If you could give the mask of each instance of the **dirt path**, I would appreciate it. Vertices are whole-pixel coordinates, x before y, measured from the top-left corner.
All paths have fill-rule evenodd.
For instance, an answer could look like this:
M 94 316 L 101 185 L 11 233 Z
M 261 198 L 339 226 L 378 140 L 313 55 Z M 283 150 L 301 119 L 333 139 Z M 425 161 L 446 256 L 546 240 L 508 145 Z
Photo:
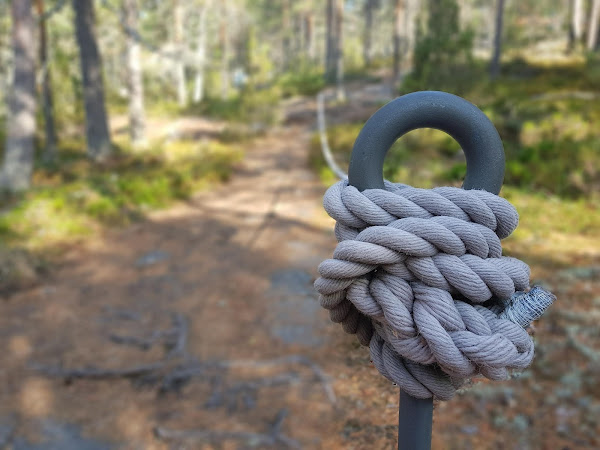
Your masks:
M 312 287 L 318 263 L 332 253 L 335 244 L 331 222 L 320 206 L 324 188 L 307 167 L 308 147 L 315 116 L 313 100 L 288 102 L 288 124 L 247 146 L 245 160 L 228 183 L 167 210 L 153 214 L 145 221 L 66 252 L 62 265 L 37 288 L 21 291 L 0 303 L 0 449 L 37 450 L 305 448 L 310 449 L 390 449 L 396 445 L 397 389 L 379 375 L 369 362 L 368 352 L 330 322 Z M 596 327 L 573 325 L 573 320 L 597 320 L 593 312 L 599 303 L 598 266 L 546 269 L 530 257 L 531 266 L 561 298 L 536 329 L 537 359 L 521 378 L 504 382 L 480 383 L 450 402 L 435 404 L 433 449 L 513 449 L 599 448 L 597 354 L 592 350 Z M 351 91 L 351 105 L 330 110 L 328 121 L 364 120 L 387 94 L 379 85 Z M 204 134 L 206 123 L 188 118 L 179 122 L 186 132 Z
M 366 393 L 348 380 L 360 372 L 372 372 L 372 394 L 379 393 L 375 403 L 390 425 L 394 423 L 393 391 L 381 396 L 383 382 L 368 364 L 368 354 L 329 322 L 328 315 L 319 307 L 312 285 L 318 263 L 333 252 L 332 222 L 322 210 L 321 199 L 324 189 L 307 167 L 307 148 L 314 119 L 313 102 L 304 101 L 287 106 L 292 123 L 253 143 L 231 182 L 168 210 L 151 215 L 149 220 L 124 230 L 111 232 L 98 241 L 66 253 L 62 266 L 39 287 L 18 293 L 0 305 L 0 342 L 4 356 L 0 376 L 0 444 L 9 443 L 16 449 L 82 449 L 243 448 L 255 446 L 318 448 L 353 447 L 343 442 L 352 432 L 353 408 Z M 381 440 L 393 439 L 393 425 L 382 427 Z M 193 429 L 205 432 L 182 436 L 176 431 Z

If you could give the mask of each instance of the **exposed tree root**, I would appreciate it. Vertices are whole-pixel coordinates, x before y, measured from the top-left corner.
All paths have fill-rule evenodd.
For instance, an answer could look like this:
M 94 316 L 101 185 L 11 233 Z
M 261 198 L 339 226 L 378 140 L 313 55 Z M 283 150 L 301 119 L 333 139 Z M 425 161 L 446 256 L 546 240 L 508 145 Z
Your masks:
M 201 441 L 205 443 L 219 443 L 223 441 L 231 440 L 242 441 L 253 446 L 273 446 L 297 449 L 302 448 L 299 442 L 290 438 L 283 434 L 282 429 L 283 422 L 287 414 L 287 409 L 280 410 L 268 431 L 264 433 L 208 430 L 201 429 L 183 430 L 176 430 L 160 427 L 155 428 L 155 435 L 160 439 L 164 440 L 187 441 Z

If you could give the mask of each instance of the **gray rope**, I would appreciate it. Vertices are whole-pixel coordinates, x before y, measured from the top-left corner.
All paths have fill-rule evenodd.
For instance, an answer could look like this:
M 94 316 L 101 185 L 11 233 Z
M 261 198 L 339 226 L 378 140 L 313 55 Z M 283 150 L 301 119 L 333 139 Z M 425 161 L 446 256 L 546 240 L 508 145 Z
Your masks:
M 332 258 L 321 262 L 315 287 L 320 294 L 321 305 L 328 310 L 332 321 L 341 324 L 346 332 L 356 334 L 361 344 L 370 347 L 371 359 L 379 372 L 416 398 L 436 397 L 442 400 L 449 400 L 466 379 L 480 375 L 495 380 L 508 378 L 508 371 L 525 369 L 533 360 L 534 346 L 526 328 L 551 305 L 556 297 L 538 287 L 529 289 L 529 266 L 517 259 L 503 256 L 500 240 L 510 235 L 518 223 L 518 213 L 508 201 L 486 191 L 443 187 L 429 190 L 385 182 L 386 189 L 358 190 L 343 180 L 329 188 L 324 198 L 324 206 L 329 215 L 336 220 L 335 234 L 339 243 Z

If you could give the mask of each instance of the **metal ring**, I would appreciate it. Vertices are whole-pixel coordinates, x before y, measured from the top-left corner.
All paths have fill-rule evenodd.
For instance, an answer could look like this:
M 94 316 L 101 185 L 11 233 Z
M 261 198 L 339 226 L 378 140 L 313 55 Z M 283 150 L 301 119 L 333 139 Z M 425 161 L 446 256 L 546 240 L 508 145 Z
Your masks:
M 433 128 L 446 132 L 460 144 L 466 156 L 467 173 L 463 183 L 463 189 L 482 189 L 498 195 L 503 182 L 505 161 L 503 145 L 497 130 L 484 113 L 473 104 L 457 96 L 448 93 L 435 91 L 423 91 L 408 94 L 397 98 L 384 106 L 371 116 L 358 135 L 352 151 L 349 169 L 349 183 L 360 190 L 380 188 L 384 190 L 383 173 L 383 164 L 386 153 L 396 140 L 408 132 L 418 128 Z

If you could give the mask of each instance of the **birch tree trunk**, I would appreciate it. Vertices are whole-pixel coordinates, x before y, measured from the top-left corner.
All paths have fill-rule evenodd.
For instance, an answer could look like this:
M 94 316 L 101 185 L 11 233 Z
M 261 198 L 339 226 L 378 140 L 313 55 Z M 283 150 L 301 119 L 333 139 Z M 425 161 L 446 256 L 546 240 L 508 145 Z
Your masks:
M 500 70 L 500 60 L 501 56 L 502 36 L 503 23 L 504 9 L 504 0 L 497 0 L 496 16 L 495 23 L 495 27 L 494 44 L 492 57 L 490 65 L 490 75 L 493 81 L 499 76 Z
M 183 26 L 184 24 L 184 8 L 181 0 L 174 0 L 173 6 L 174 22 L 174 41 L 178 58 L 174 66 L 176 82 L 178 104 L 183 107 L 187 104 L 186 75 L 185 71 L 184 54 Z
M 53 112 L 53 100 L 51 82 L 51 77 L 48 65 L 47 40 L 46 19 L 42 19 L 44 16 L 44 0 L 35 0 L 36 8 L 39 19 L 38 32 L 39 39 L 38 50 L 41 69 L 42 74 L 41 87 L 45 133 L 44 160 L 47 162 L 54 160 L 56 152 L 57 138 Z
M 193 102 L 196 103 L 200 103 L 204 97 L 204 79 L 206 62 L 207 42 L 207 19 L 209 8 L 212 2 L 208 1 L 200 9 L 199 13 L 198 28 L 198 38 L 196 54 L 196 71 L 194 83 Z
M 1 181 L 1 187 L 13 192 L 25 190 L 30 186 L 33 165 L 34 149 L 36 104 L 35 97 L 35 26 L 33 18 L 31 0 L 12 0 L 11 6 L 12 18 L 12 43 L 14 59 L 14 73 L 12 89 L 9 95 L 7 125 L 5 147 Z
M 95 33 L 95 18 L 93 6 L 93 0 L 73 0 L 72 4 L 75 11 L 75 20 L 76 36 L 79 48 L 80 61 L 83 84 L 83 92 L 86 121 L 87 155 L 94 160 L 104 160 L 111 152 L 110 134 L 107 119 L 102 73 L 102 64 Z
M 129 94 L 129 127 L 131 142 L 134 147 L 138 147 L 145 144 L 145 119 L 144 100 L 143 81 L 140 57 L 140 45 L 131 32 L 137 32 L 138 20 L 138 9 L 137 0 L 123 0 L 123 10 L 125 23 L 128 28 L 126 32 L 127 58 L 127 82 Z
M 336 0 L 334 20 L 335 20 L 335 67 L 336 89 L 336 97 L 338 101 L 345 101 L 346 96 L 344 86 L 344 65 L 343 42 L 343 18 L 344 0 Z
M 592 51 L 596 50 L 597 45 L 598 41 L 599 23 L 600 19 L 600 0 L 593 0 L 590 19 L 588 28 L 587 39 L 587 50 Z
M 393 39 L 393 71 L 392 86 L 395 86 L 398 82 L 400 78 L 400 67 L 403 50 L 403 29 L 405 22 L 405 17 L 406 9 L 405 0 L 395 0 L 394 5 L 394 16 Z
M 571 22 L 572 36 L 574 43 L 575 48 L 582 43 L 584 34 L 585 24 L 585 0 L 572 0 L 571 9 Z

